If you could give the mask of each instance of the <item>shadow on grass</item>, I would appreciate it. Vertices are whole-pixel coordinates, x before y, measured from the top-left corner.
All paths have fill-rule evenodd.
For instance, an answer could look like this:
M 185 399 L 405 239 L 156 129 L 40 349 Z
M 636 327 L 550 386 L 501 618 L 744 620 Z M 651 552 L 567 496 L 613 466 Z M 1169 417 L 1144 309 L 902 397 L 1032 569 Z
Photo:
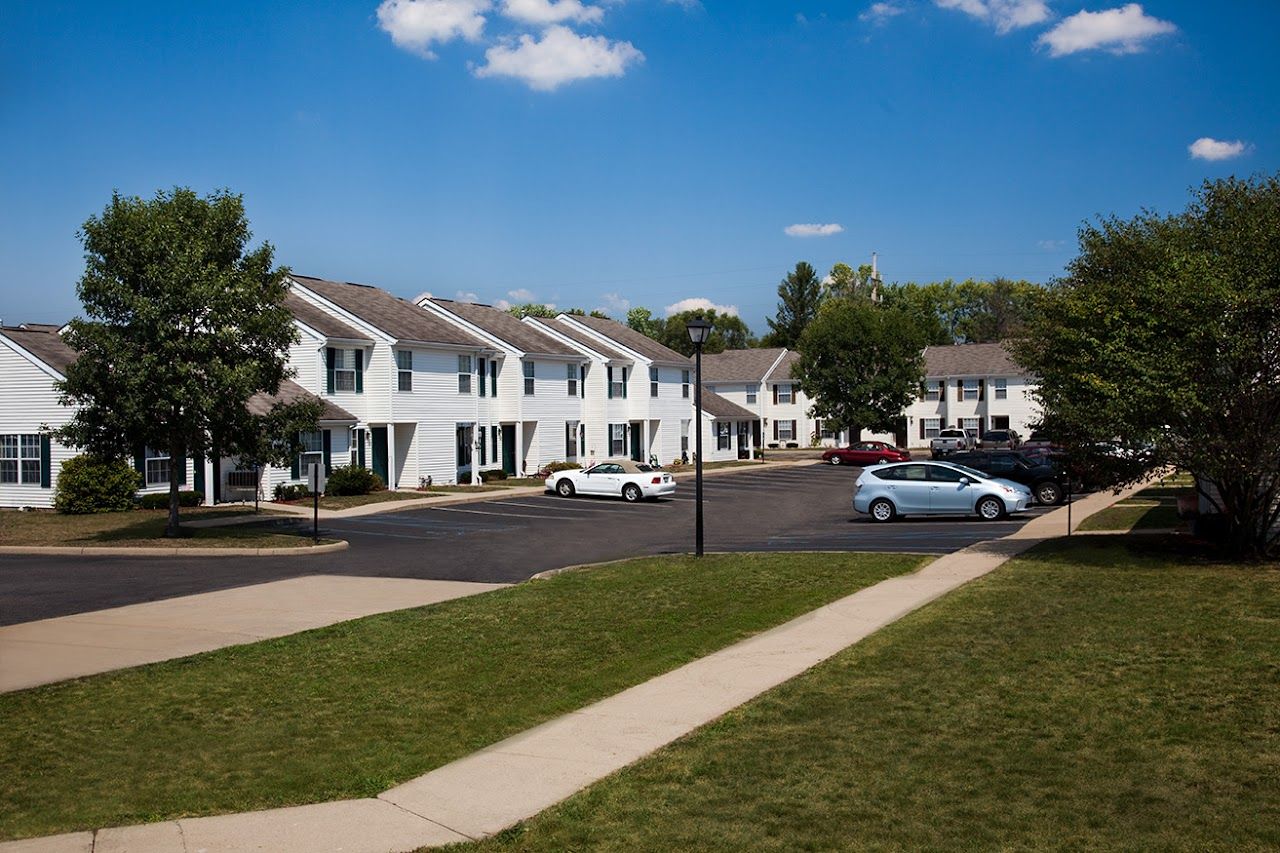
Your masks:
M 180 527 L 178 540 L 205 539 L 254 539 L 269 535 L 283 535 L 302 536 L 300 530 L 291 519 L 271 519 L 225 527 L 203 528 Z M 148 518 L 129 524 L 82 537 L 83 542 L 110 542 L 144 540 L 165 540 L 166 518 Z
M 1041 543 L 1023 554 L 1019 559 L 1045 564 L 1065 566 L 1073 564 L 1086 567 L 1119 570 L 1148 570 L 1168 567 L 1172 562 L 1184 566 L 1230 568 L 1255 571 L 1260 567 L 1280 571 L 1280 563 L 1237 562 L 1232 560 L 1221 548 L 1213 543 L 1182 533 L 1139 535 L 1120 531 L 1113 533 L 1106 533 L 1058 538 Z M 1116 545 L 1123 546 L 1126 560 L 1117 560 Z

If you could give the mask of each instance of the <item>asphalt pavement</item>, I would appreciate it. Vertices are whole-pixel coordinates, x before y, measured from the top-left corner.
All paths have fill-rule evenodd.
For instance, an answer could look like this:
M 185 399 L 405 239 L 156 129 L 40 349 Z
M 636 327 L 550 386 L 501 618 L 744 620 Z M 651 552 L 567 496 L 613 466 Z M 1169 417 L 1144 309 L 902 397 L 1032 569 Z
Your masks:
M 321 535 L 349 540 L 351 548 L 339 553 L 287 558 L 225 558 L 0 556 L 0 624 L 10 624 L 314 574 L 392 577 L 483 582 L 519 582 L 547 569 L 627 557 L 693 551 L 694 536 L 694 486 L 685 479 L 673 498 L 633 504 L 610 498 L 563 498 L 553 495 L 499 496 L 484 502 L 331 520 L 321 524 Z M 850 495 L 860 469 L 816 464 L 812 466 L 749 470 L 704 479 L 704 522 L 707 551 L 903 551 L 942 554 L 1012 533 L 1045 507 L 997 523 L 970 519 L 909 519 L 878 525 L 852 512 Z M 302 527 L 301 521 L 272 522 Z

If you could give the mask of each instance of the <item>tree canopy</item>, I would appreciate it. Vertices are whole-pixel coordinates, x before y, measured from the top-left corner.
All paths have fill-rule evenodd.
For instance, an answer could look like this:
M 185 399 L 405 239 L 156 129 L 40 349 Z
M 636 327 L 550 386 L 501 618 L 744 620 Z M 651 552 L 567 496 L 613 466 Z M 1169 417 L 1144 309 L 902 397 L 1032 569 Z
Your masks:
M 79 232 L 87 264 L 77 290 L 88 318 L 70 321 L 65 341 L 80 354 L 60 386 L 63 402 L 76 407 L 70 422 L 58 433 L 63 441 L 105 458 L 120 458 L 148 446 L 167 452 L 171 460 L 169 536 L 178 536 L 178 475 L 188 457 L 207 458 L 215 448 L 229 455 L 257 444 L 264 430 L 284 421 L 293 426 L 319 415 L 315 401 L 277 408 L 269 418 L 254 418 L 245 405 L 257 393 L 275 394 L 288 375 L 284 352 L 298 337 L 285 303 L 287 270 L 274 267 L 270 243 L 248 251 L 250 232 L 241 197 L 222 190 L 203 198 L 184 187 L 147 199 L 114 195 L 101 215 L 88 218 Z
M 1037 284 L 998 277 L 989 281 L 966 280 L 959 283 L 949 280 L 921 285 L 915 283 L 891 284 L 883 288 L 884 304 L 900 307 L 917 318 L 925 331 L 930 345 L 942 345 L 956 343 L 994 343 L 1017 335 L 1035 313 L 1039 301 L 1045 292 L 1045 288 Z
M 776 317 L 767 320 L 770 330 L 763 342 L 769 346 L 796 348 L 807 325 L 816 317 L 823 300 L 823 286 L 814 268 L 808 262 L 800 261 L 778 286 L 777 291 L 779 299 Z
M 1036 393 L 1059 439 L 1078 449 L 1113 440 L 1122 448 L 1110 473 L 1114 482 L 1131 481 L 1152 465 L 1174 465 L 1200 476 L 1206 497 L 1220 509 L 1230 550 L 1239 556 L 1260 556 L 1277 552 L 1277 523 L 1280 517 L 1280 198 L 1280 175 L 1247 180 L 1227 179 L 1203 183 L 1185 212 L 1166 216 L 1145 212 L 1127 221 L 1112 216 L 1080 230 L 1080 253 L 1040 305 L 1015 345 L 1016 357 L 1041 379 Z M 1142 464 L 1135 467 L 1124 461 L 1136 457 Z
M 703 353 L 718 353 L 728 349 L 742 349 L 755 346 L 757 342 L 746 323 L 737 315 L 717 312 L 713 309 L 694 309 L 675 313 L 665 318 L 656 318 L 648 308 L 636 307 L 628 311 L 627 322 L 628 326 L 687 356 L 693 355 L 694 348 L 687 331 L 687 322 L 697 316 L 705 317 L 712 325 L 712 330 L 703 347 Z

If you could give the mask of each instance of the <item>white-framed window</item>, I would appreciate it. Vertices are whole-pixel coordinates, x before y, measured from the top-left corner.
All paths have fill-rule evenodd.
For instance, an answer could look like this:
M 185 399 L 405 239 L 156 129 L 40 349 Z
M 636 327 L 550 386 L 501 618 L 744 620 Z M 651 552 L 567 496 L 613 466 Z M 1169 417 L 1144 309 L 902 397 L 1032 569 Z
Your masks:
M 942 385 L 944 380 L 927 380 L 925 384 L 925 399 L 928 401 L 939 401 L 941 398 L 941 393 Z
M 923 420 L 923 438 L 928 439 L 938 438 L 941 428 L 941 418 L 927 418 Z
M 570 421 L 566 422 L 565 435 L 565 444 L 566 460 L 573 460 L 577 457 L 579 445 L 579 421 Z
M 717 425 L 717 450 L 729 450 L 731 447 L 731 425 L 727 422 L 719 422 Z
M 1007 385 L 1007 379 L 1003 378 L 997 378 L 993 380 L 994 398 L 998 400 L 1002 400 L 1007 399 L 1008 392 Z
M 571 397 L 578 397 L 578 365 L 570 364 L 566 366 L 567 395 Z
M 746 393 L 746 403 L 749 405 L 753 405 L 757 404 L 758 390 L 758 386 L 747 386 Z
M 795 420 L 780 420 L 775 422 L 778 428 L 778 437 L 779 441 L 791 441 L 795 439 Z
M 611 369 L 610 392 L 610 396 L 616 399 L 625 397 L 625 382 L 626 368 L 615 368 Z
M 658 383 L 659 379 L 659 372 L 657 367 L 650 367 L 649 369 L 650 397 L 655 398 L 659 396 L 659 387 Z
M 610 455 L 614 457 L 620 457 L 626 455 L 626 424 L 610 424 Z
M 531 361 L 522 361 L 523 388 L 523 393 L 526 397 L 535 395 L 535 364 Z
M 336 392 L 354 392 L 356 388 L 356 359 L 359 355 L 355 349 L 335 349 L 334 354 L 334 388 Z
M 791 384 L 779 384 L 777 387 L 777 402 L 780 404 L 791 404 L 793 401 L 793 390 Z
M 965 379 L 963 382 L 963 392 L 962 399 L 967 401 L 972 400 L 978 400 L 979 396 L 979 379 Z
M 303 432 L 299 434 L 300 445 L 302 449 L 299 455 L 299 470 L 303 479 L 307 478 L 308 466 L 312 464 L 323 464 L 324 460 L 323 447 L 323 436 L 321 430 Z
M 461 394 L 471 394 L 472 372 L 472 357 L 469 355 L 459 355 L 457 360 L 458 362 L 458 392 Z
M 402 392 L 411 392 L 413 389 L 412 385 L 413 373 L 413 364 L 412 351 L 408 350 L 399 350 L 395 353 L 398 376 L 398 390 Z
M 170 483 L 170 457 L 167 451 L 158 450 L 149 447 L 144 450 L 144 469 L 145 485 L 149 486 L 166 484 Z
M 682 454 L 687 454 L 689 450 L 689 438 L 690 420 L 685 419 L 681 421 L 681 448 Z
M 40 434 L 0 435 L 0 483 L 9 484 L 40 485 Z
M 981 430 L 982 419 L 977 417 L 960 418 L 960 426 L 961 428 L 974 434 L 979 434 Z
M 688 399 L 690 396 L 690 382 L 691 372 L 688 370 L 682 370 L 682 398 Z

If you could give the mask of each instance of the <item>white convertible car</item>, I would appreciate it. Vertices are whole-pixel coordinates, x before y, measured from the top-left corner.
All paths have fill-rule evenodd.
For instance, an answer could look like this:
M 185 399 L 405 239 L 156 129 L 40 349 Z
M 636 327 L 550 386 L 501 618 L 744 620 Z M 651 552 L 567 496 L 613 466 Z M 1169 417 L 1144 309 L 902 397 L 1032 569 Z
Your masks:
M 584 470 L 570 470 L 557 472 L 548 477 L 545 482 L 546 488 L 567 498 L 576 494 L 621 497 L 629 502 L 636 502 L 644 498 L 656 498 L 673 494 L 676 488 L 676 483 L 670 474 L 641 463 L 625 459 L 621 460 L 607 460 Z

